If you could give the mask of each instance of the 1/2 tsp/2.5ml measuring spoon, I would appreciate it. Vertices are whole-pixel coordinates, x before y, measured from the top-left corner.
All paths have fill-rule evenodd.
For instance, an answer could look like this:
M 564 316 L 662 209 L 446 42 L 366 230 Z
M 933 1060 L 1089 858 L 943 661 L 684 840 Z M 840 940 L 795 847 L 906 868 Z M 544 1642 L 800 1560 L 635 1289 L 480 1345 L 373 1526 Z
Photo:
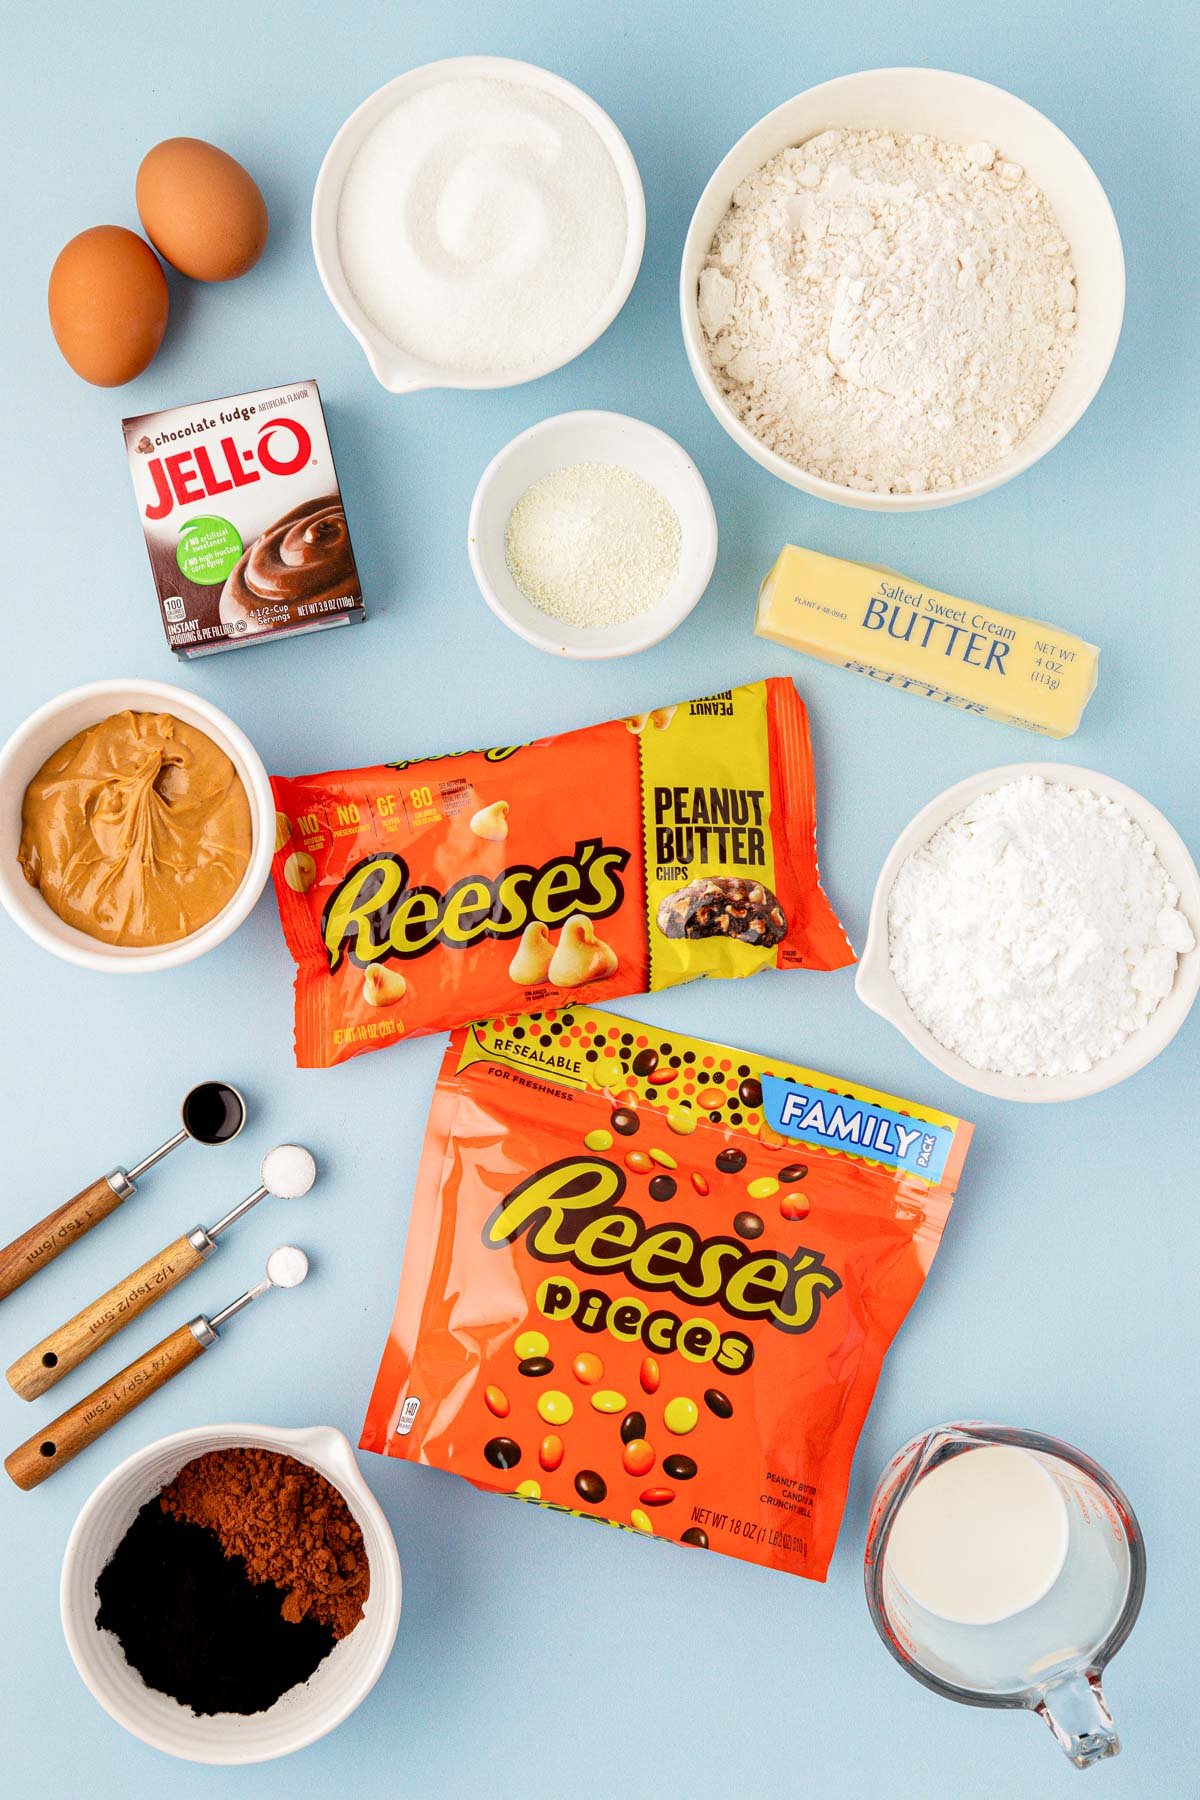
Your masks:
M 278 1145 L 264 1156 L 260 1169 L 260 1186 L 209 1228 L 199 1226 L 180 1236 L 16 1360 L 7 1371 L 8 1383 L 21 1398 L 31 1400 L 43 1394 L 194 1271 L 214 1252 L 221 1236 L 269 1194 L 281 1198 L 300 1198 L 308 1192 L 316 1178 L 317 1166 L 311 1152 L 298 1145 Z
M 231 1142 L 241 1131 L 247 1113 L 242 1095 L 228 1083 L 210 1080 L 193 1087 L 184 1098 L 181 1108 L 181 1129 L 131 1169 L 116 1168 L 95 1181 L 0 1250 L 0 1301 L 7 1297 L 109 1215 L 135 1191 L 138 1179 L 188 1138 L 209 1146 Z
M 223 1324 L 273 1287 L 292 1288 L 303 1282 L 310 1269 L 304 1250 L 286 1244 L 273 1250 L 267 1258 L 265 1279 L 209 1318 L 198 1314 L 16 1449 L 5 1459 L 4 1468 L 16 1485 L 25 1490 L 37 1487 L 215 1343 Z

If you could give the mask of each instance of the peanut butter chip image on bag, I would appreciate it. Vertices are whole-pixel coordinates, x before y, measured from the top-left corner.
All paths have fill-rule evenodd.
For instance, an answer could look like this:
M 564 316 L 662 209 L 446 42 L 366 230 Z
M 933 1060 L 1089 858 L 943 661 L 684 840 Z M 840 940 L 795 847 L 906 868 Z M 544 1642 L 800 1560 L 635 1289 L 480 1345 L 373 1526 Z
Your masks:
M 492 841 L 505 841 L 509 834 L 508 816 L 510 809 L 506 801 L 496 801 L 476 812 L 470 820 L 470 829 L 479 838 Z
M 618 959 L 611 947 L 596 937 L 594 927 L 586 917 L 579 915 L 568 919 L 563 928 L 562 935 L 549 964 L 548 979 L 555 987 L 570 988 L 581 986 L 590 981 L 606 980 L 617 971 Z
M 736 978 L 768 968 L 830 970 L 853 962 L 854 954 L 820 884 L 816 861 L 814 780 L 807 714 L 791 680 L 773 678 L 566 733 L 506 746 L 306 776 L 272 777 L 276 806 L 292 828 L 274 858 L 273 879 L 286 941 L 296 962 L 295 1045 L 300 1066 L 328 1066 L 396 1041 L 513 1009 L 539 1010 L 567 992 L 578 1003 L 663 988 L 700 977 Z
M 407 979 L 398 971 L 381 965 L 372 965 L 365 972 L 363 980 L 363 993 L 367 1003 L 378 1007 L 394 1005 L 406 995 L 408 988 Z
M 536 921 L 525 928 L 508 971 L 510 980 L 520 986 L 535 986 L 547 980 L 555 949 L 545 925 Z

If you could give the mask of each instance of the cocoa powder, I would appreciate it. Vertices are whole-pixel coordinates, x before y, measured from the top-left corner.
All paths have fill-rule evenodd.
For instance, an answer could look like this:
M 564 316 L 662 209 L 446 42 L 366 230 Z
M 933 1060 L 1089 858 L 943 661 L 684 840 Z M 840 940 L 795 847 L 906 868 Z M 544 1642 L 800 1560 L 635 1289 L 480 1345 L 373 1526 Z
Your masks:
M 284 1591 L 283 1618 L 293 1623 L 307 1618 L 330 1628 L 337 1640 L 348 1634 L 361 1619 L 371 1580 L 361 1532 L 342 1495 L 316 1470 L 287 1455 L 260 1448 L 238 1447 L 209 1452 L 186 1464 L 159 1496 L 160 1508 L 171 1517 L 207 1528 L 215 1534 L 226 1556 L 241 1556 L 252 1583 L 269 1582 Z

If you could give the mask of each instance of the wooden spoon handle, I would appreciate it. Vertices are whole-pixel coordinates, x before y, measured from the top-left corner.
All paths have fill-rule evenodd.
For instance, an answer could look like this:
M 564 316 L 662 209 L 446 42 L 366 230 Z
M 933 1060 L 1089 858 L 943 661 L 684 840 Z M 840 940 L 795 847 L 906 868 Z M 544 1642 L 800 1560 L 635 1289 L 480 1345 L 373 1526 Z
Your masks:
M 118 1170 L 112 1179 L 101 1177 L 0 1250 L 0 1300 L 4 1299 L 115 1210 L 134 1189 Z
M 205 1260 L 206 1251 L 185 1234 L 156 1254 L 15 1361 L 6 1372 L 9 1384 L 20 1397 L 30 1401 L 48 1390 L 190 1274 Z
M 9 1454 L 3 1467 L 18 1487 L 28 1490 L 38 1486 L 204 1352 L 205 1346 L 186 1323 Z

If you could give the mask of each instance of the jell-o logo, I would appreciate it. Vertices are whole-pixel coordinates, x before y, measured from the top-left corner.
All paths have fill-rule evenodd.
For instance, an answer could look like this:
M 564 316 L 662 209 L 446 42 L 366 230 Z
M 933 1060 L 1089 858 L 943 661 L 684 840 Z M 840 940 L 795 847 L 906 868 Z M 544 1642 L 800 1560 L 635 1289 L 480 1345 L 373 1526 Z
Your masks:
M 177 504 L 186 505 L 255 483 L 261 478 L 259 466 L 269 474 L 286 477 L 295 474 L 307 465 L 312 450 L 311 439 L 302 424 L 288 417 L 269 421 L 260 427 L 257 443 L 251 448 L 240 450 L 231 436 L 220 438 L 216 453 L 221 469 L 215 468 L 208 449 L 202 445 L 148 461 L 146 466 L 154 484 L 155 498 L 144 508 L 147 520 L 164 519 Z M 272 442 L 280 432 L 285 434 L 285 454 L 277 454 Z

